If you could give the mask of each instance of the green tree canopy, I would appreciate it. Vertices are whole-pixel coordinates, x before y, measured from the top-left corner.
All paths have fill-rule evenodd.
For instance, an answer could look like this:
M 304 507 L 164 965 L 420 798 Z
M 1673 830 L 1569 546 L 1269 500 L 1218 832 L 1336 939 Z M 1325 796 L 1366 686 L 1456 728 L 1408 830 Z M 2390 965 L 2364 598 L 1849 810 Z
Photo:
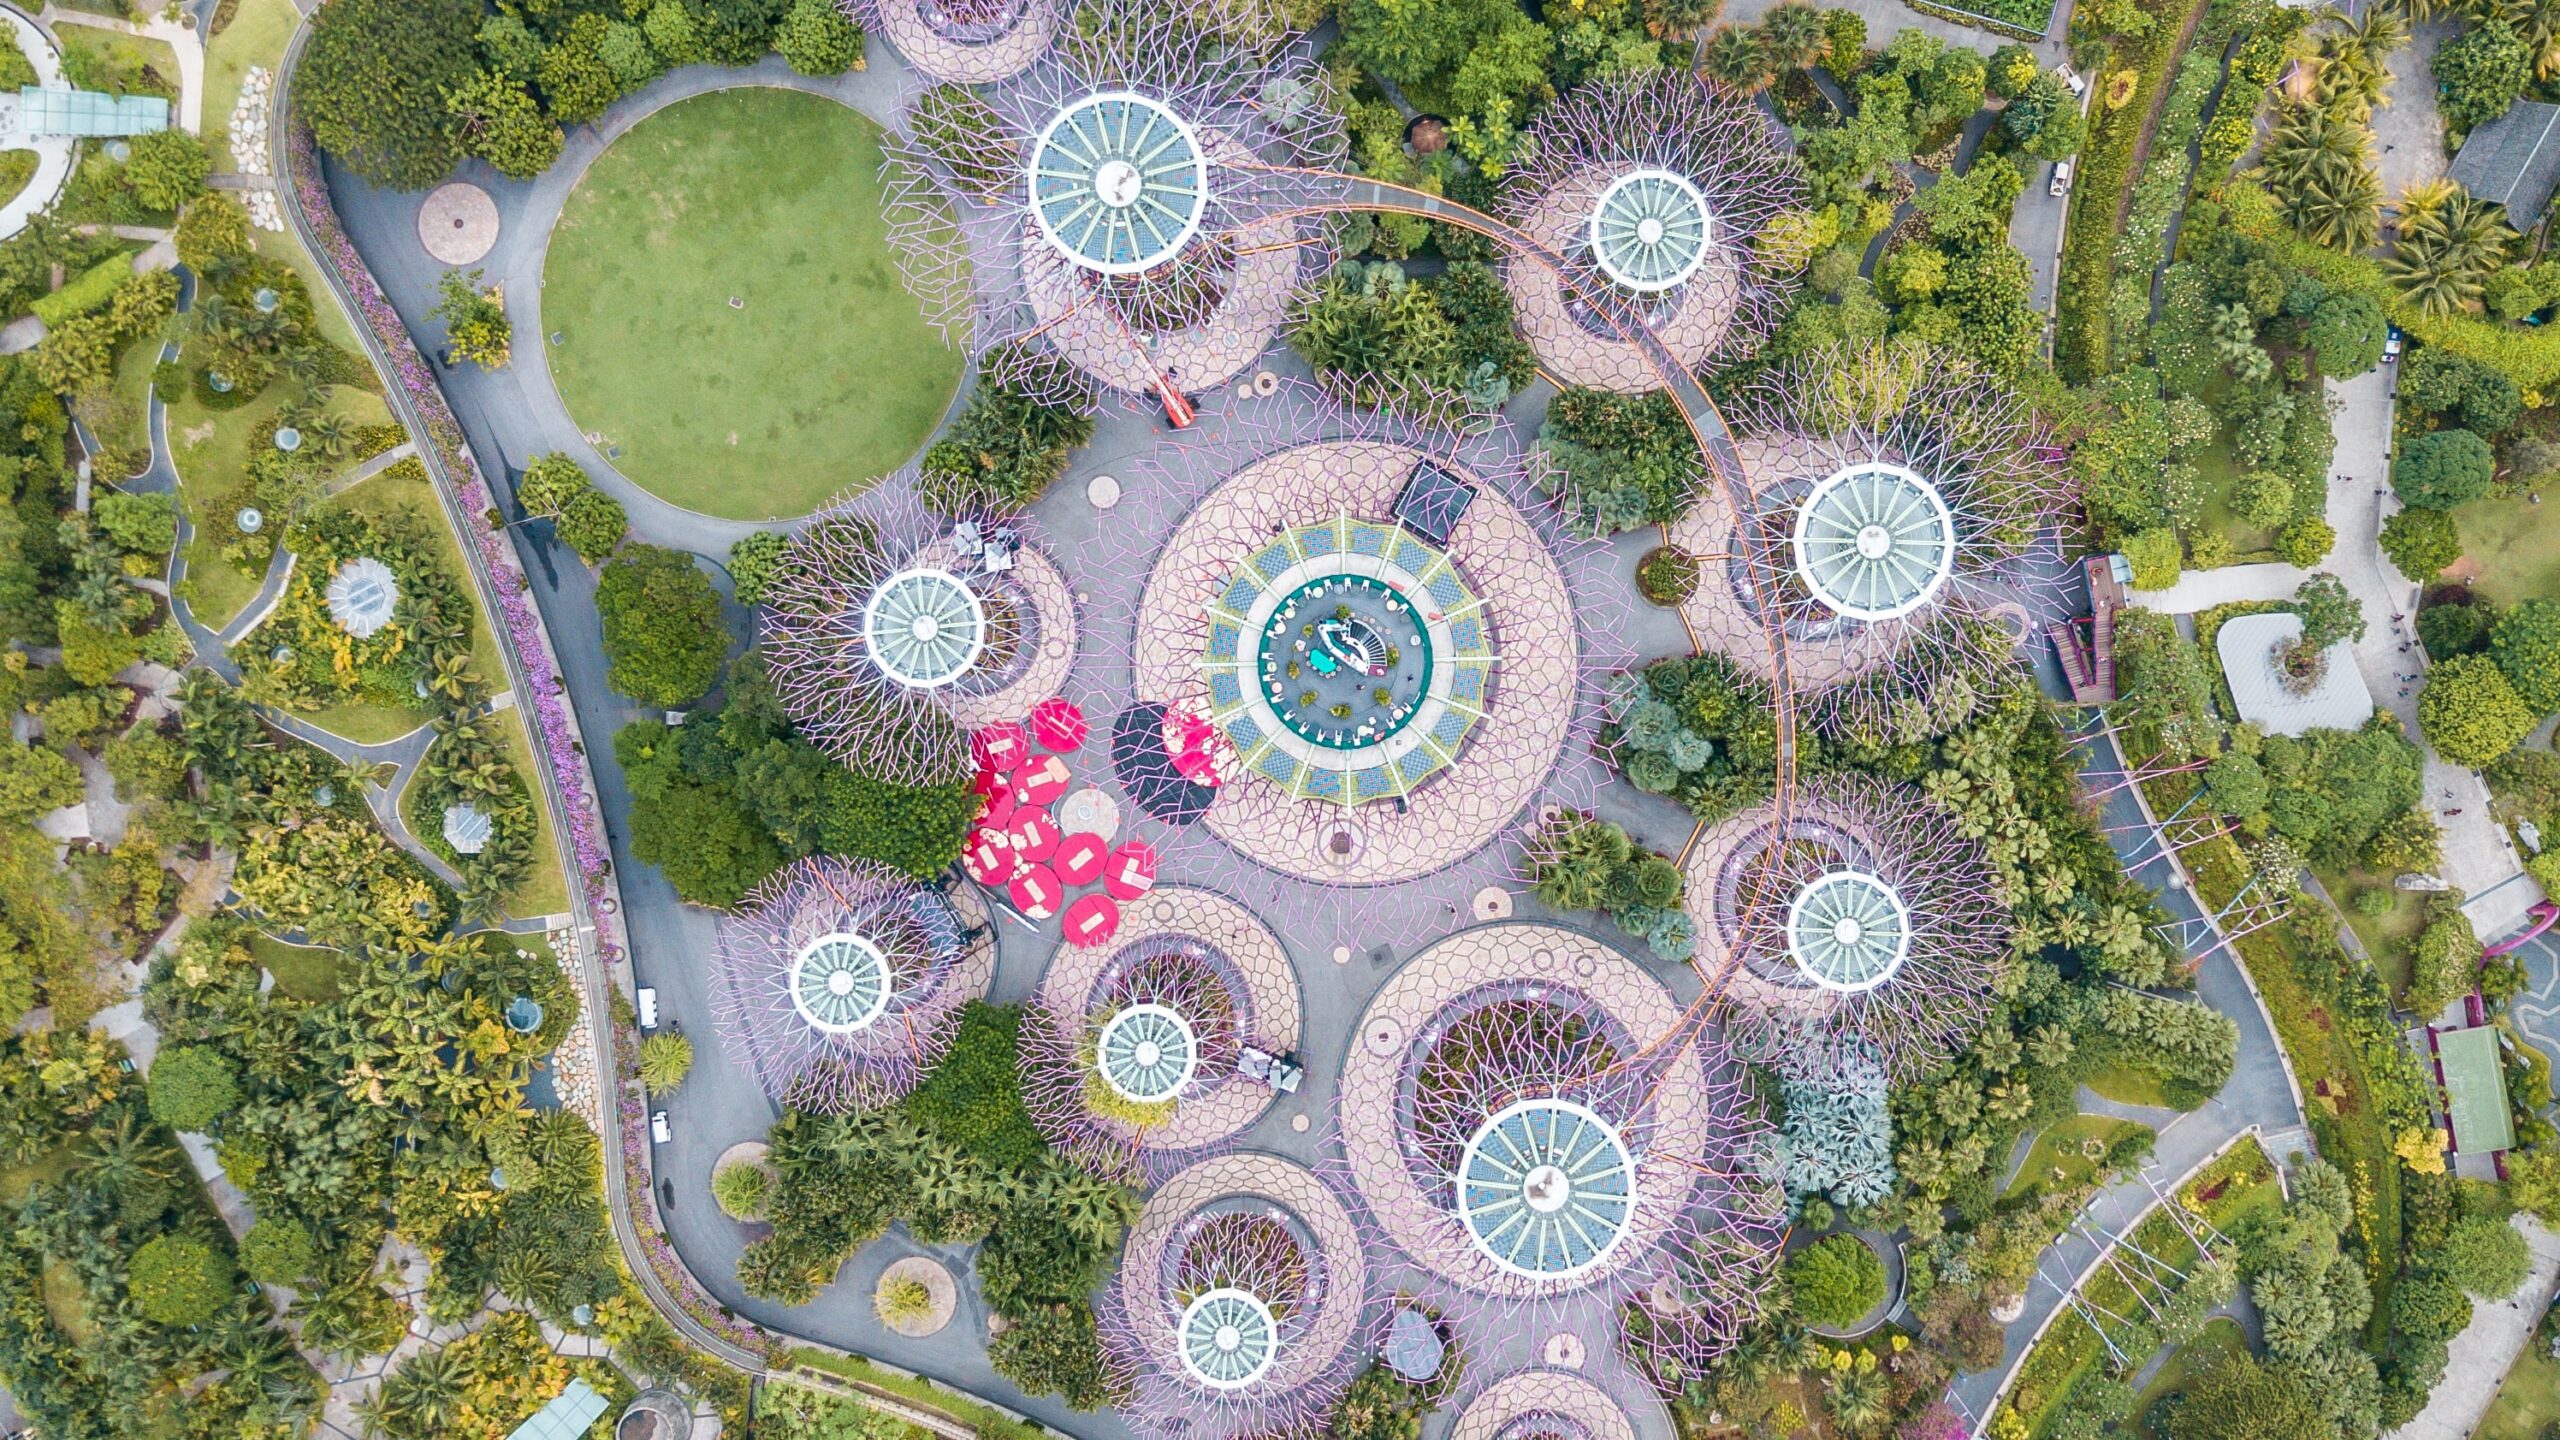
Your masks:
M 2494 481 L 2495 463 L 2491 447 L 2476 432 L 2458 428 L 2431 432 L 2406 443 L 2393 469 L 2392 484 L 2399 495 L 2408 505 L 2447 510 L 2490 494 Z
M 2379 534 L 2379 546 L 2402 574 L 2423 584 L 2432 580 L 2439 572 L 2460 558 L 2463 550 L 2456 525 L 2448 511 L 2421 507 L 2408 507 L 2394 513 L 2384 521 Z
M 293 101 L 321 144 L 372 184 L 407 190 L 423 188 L 446 175 L 456 160 L 444 96 L 471 83 L 476 69 L 475 39 L 482 15 L 481 0 L 334 0 L 313 15 L 311 38 L 294 78 Z
M 596 597 L 613 688 L 649 706 L 671 708 L 686 705 L 708 693 L 716 681 L 730 641 L 718 592 L 688 552 L 635 544 L 603 568 Z
M 1813 1325 L 1845 1329 L 1886 1299 L 1887 1279 L 1882 1261 L 1864 1241 L 1851 1234 L 1827 1236 L 1788 1258 L 1784 1274 L 1798 1314 Z
M 2507 113 L 2532 77 L 2534 60 L 2531 49 L 2504 19 L 2469 27 L 2439 48 L 2432 67 L 2443 93 L 2441 103 L 2445 119 L 2458 130 L 2467 130 Z
M 230 1260 L 202 1240 L 168 1233 L 148 1241 L 134 1253 L 128 1271 L 128 1290 L 137 1310 L 147 1319 L 168 1326 L 198 1325 L 212 1318 L 232 1295 L 234 1276 Z
M 242 1238 L 239 1247 L 241 1266 L 250 1278 L 262 1284 L 297 1285 L 313 1272 L 319 1262 L 319 1249 L 308 1227 L 293 1219 L 266 1215 L 257 1220 Z
M 2560 601 L 2537 598 L 2522 601 L 2499 617 L 2490 635 L 2489 652 L 2526 706 L 2541 714 L 2560 712 Z
M 203 1132 L 240 1102 L 236 1067 L 222 1052 L 209 1046 L 182 1044 L 163 1048 L 155 1059 L 147 1080 L 148 1105 L 154 1117 L 175 1131 Z
M 2539 720 L 2495 662 L 2487 656 L 2463 655 L 2439 663 L 2430 673 L 2417 705 L 2419 727 L 2430 745 L 2449 762 L 2477 769 L 2508 753 L 2532 731 Z
M 2309 646 L 2323 650 L 2341 641 L 2360 641 L 2366 632 L 2366 621 L 2359 603 L 2335 575 L 2324 572 L 2311 576 L 2298 587 L 2291 604 L 2303 624 L 2302 639 Z

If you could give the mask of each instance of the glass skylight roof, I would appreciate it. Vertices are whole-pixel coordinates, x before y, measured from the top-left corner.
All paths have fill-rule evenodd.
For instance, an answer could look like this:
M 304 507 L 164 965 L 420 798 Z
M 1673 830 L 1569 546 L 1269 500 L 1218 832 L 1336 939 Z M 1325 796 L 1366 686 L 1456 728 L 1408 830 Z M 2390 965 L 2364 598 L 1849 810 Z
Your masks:
M 1507 1271 L 1541 1279 L 1571 1278 L 1600 1265 L 1625 1234 L 1634 1210 L 1634 1164 L 1627 1146 L 1614 1127 L 1587 1108 L 1564 1099 L 1522 1101 L 1499 1112 L 1481 1127 L 1462 1152 L 1456 1184 L 1459 1217 L 1478 1249 Z
M 333 621 L 346 633 L 362 640 L 384 629 L 393 619 L 398 595 L 397 581 L 388 566 L 373 557 L 359 557 L 343 565 L 328 583 L 324 598 Z
M 1107 1086 L 1124 1098 L 1145 1105 L 1172 1100 L 1192 1078 L 1198 1063 L 1198 1045 L 1190 1024 L 1179 1012 L 1159 1004 L 1138 1004 L 1121 1009 L 1104 1026 L 1097 1045 L 1097 1067 Z
M 966 674 L 984 652 L 987 638 L 987 621 L 979 597 L 962 578 L 946 570 L 925 568 L 897 572 L 880 583 L 864 606 L 863 632 L 866 649 L 874 664 L 894 683 L 913 689 L 931 689 L 950 684 Z
M 887 1008 L 893 979 L 887 958 L 870 940 L 852 932 L 837 932 L 819 937 L 802 948 L 794 960 L 789 989 L 794 1008 L 809 1025 L 828 1034 L 848 1034 L 868 1027 Z
M 1208 195 L 1207 165 L 1197 135 L 1164 103 L 1129 92 L 1104 92 L 1073 102 L 1054 117 L 1033 146 L 1030 176 L 1032 207 L 1043 236 L 1078 265 L 1107 275 L 1146 271 L 1172 257 L 1199 230 Z
M 1909 952 L 1910 929 L 1907 911 L 1892 887 L 1875 875 L 1859 871 L 1842 871 L 1823 875 L 1805 886 L 1790 904 L 1787 932 L 1789 952 L 1806 978 L 1827 990 L 1861 992 L 1882 984 L 1898 970 Z
M 1202 1384 L 1220 1390 L 1240 1389 L 1253 1383 L 1269 1372 L 1278 1355 L 1278 1322 L 1268 1303 L 1246 1290 L 1220 1287 L 1203 1293 L 1188 1303 L 1177 1327 L 1183 1367 Z
M 1712 239 L 1712 222 L 1703 196 L 1689 179 L 1667 170 L 1640 170 L 1616 178 L 1602 193 L 1589 219 L 1590 240 L 1596 261 L 1612 281 L 1642 293 L 1671 289 L 1691 277 L 1703 262 Z
M 1824 605 L 1847 618 L 1873 621 L 1899 617 L 1926 603 L 1952 575 L 1955 553 L 1954 517 L 1936 487 L 1916 473 L 1898 466 L 1873 462 L 1845 469 L 1818 483 L 1799 508 L 1792 542 L 1798 575 Z

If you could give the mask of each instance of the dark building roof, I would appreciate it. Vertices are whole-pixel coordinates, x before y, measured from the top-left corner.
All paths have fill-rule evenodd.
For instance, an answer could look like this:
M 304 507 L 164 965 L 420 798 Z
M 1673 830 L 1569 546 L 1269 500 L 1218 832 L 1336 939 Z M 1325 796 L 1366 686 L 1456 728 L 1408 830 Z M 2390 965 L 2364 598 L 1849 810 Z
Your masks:
M 1421 539 L 1437 548 L 1446 548 L 1452 532 L 1476 494 L 1473 485 L 1428 460 L 1417 462 L 1396 502 L 1394 510 L 1395 518 Z
M 2560 106 L 2521 99 L 2507 113 L 2472 130 L 2447 173 L 2475 196 L 2502 204 L 2515 228 L 2529 231 L 2540 219 L 2560 181 Z

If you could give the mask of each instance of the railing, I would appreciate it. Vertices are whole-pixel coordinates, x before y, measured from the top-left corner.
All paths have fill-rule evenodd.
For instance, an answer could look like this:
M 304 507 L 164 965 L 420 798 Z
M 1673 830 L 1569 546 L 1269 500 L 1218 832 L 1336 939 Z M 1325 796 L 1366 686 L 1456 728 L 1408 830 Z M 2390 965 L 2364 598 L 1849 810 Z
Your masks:
M 370 359 L 389 384 L 389 404 L 408 431 L 455 533 L 474 542 L 463 547 L 483 611 L 497 619 L 509 683 L 540 731 L 532 748 L 543 802 L 563 848 L 576 933 L 594 936 L 594 947 L 578 946 L 601 1102 L 612 1095 L 621 1142 L 602 1145 L 608 1202 L 627 1266 L 654 1307 L 689 1343 L 754 1376 L 769 1368 L 760 1331 L 722 1319 L 665 1237 L 647 1200 L 645 1140 L 635 1174 L 629 1143 L 644 1121 L 645 1105 L 630 1092 L 620 1069 L 607 964 L 623 952 L 611 936 L 620 905 L 592 780 L 548 636 L 504 535 L 486 523 L 492 498 L 428 363 L 336 219 L 307 131 L 293 122 L 289 102 L 292 78 L 311 31 L 307 22 L 298 27 L 276 72 L 268 128 L 271 168 L 282 190 L 280 207 L 352 319 Z M 649 1234 L 640 1233 L 641 1214 L 649 1216 Z

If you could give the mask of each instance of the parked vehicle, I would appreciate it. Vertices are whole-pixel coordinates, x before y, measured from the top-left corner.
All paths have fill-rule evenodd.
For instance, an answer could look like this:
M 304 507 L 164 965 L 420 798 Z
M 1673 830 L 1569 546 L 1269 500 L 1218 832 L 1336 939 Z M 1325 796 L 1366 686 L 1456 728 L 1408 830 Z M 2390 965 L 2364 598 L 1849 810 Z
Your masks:
M 2057 198 L 2066 196 L 2069 192 L 2075 175 L 2073 162 L 2066 160 L 2056 162 L 2049 188 L 2050 195 Z
M 671 1127 L 667 1112 L 661 1109 L 653 1112 L 650 1118 L 650 1128 L 653 1142 L 660 1144 L 667 1143 L 671 1138 Z
M 659 1024 L 658 996 L 655 988 L 643 986 L 636 989 L 636 1013 L 639 1027 L 644 1030 L 655 1030 Z
M 2067 61 L 2056 64 L 2052 72 L 2070 91 L 2076 98 L 2086 94 L 2087 82 L 2074 71 Z
M 2387 336 L 2383 356 L 2386 361 L 2394 360 L 2402 353 L 2404 345 L 2404 333 L 2397 325 L 2390 325 L 2387 330 Z

